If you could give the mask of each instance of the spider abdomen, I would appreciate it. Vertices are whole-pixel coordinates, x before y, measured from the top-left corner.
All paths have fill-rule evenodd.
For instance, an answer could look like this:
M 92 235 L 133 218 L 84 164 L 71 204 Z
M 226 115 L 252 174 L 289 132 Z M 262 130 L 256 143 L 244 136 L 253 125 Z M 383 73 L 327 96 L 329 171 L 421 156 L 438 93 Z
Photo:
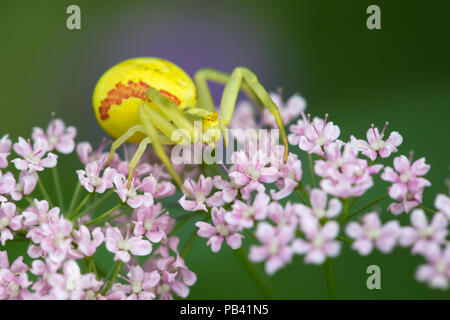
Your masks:
M 151 86 L 169 98 L 182 109 L 196 104 L 196 88 L 190 77 L 180 68 L 174 64 L 166 60 L 158 58 L 134 58 L 122 62 L 109 69 L 99 80 L 95 88 L 93 98 L 93 105 L 97 120 L 102 128 L 110 135 L 114 138 L 118 138 L 127 131 L 131 127 L 140 123 L 138 112 L 138 107 L 145 101 L 149 101 L 146 92 Z M 145 136 L 137 133 L 127 141 L 131 142 L 139 142 Z

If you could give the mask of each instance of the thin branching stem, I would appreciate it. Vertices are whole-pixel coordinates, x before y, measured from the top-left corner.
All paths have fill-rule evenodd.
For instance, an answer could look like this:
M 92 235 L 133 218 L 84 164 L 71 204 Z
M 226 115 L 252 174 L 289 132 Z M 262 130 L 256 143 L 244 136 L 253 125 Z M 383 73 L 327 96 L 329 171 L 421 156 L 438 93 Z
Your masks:
M 87 201 L 92 197 L 92 193 L 90 193 L 86 195 L 86 196 L 81 202 L 78 206 L 73 213 L 69 214 L 68 218 L 69 220 L 73 220 L 75 219 L 77 215 L 84 206 Z
M 106 218 L 119 209 L 123 205 L 122 201 L 121 203 L 119 203 L 115 206 L 109 210 L 102 214 L 96 218 L 85 223 L 86 226 L 95 224 L 101 221 Z
M 43 196 L 47 201 L 52 208 L 53 204 L 45 187 L 42 182 L 41 177 L 38 177 L 38 178 L 37 182 L 40 190 Z
M 360 213 L 365 210 L 388 197 L 388 195 L 387 193 L 374 200 L 365 206 L 355 212 L 351 214 L 347 217 L 344 222 L 352 218 Z
M 241 248 L 232 251 L 246 271 L 250 277 L 254 282 L 262 295 L 265 299 L 274 300 L 278 298 L 276 293 L 273 291 L 272 287 L 268 284 L 267 280 L 256 267 L 253 263 L 249 261 L 247 255 L 243 249 Z
M 73 209 L 74 209 L 76 201 L 78 200 L 79 194 L 81 191 L 82 187 L 80 183 L 78 182 L 73 195 L 67 212 L 71 213 Z
M 336 286 L 332 267 L 332 263 L 330 258 L 327 258 L 324 264 L 326 283 L 328 298 L 330 300 L 335 300 L 337 296 L 336 293 Z
M 54 184 L 56 191 L 58 201 L 61 211 L 64 211 L 64 202 L 62 193 L 62 189 L 58 171 L 57 166 L 56 166 L 52 168 L 52 175 Z

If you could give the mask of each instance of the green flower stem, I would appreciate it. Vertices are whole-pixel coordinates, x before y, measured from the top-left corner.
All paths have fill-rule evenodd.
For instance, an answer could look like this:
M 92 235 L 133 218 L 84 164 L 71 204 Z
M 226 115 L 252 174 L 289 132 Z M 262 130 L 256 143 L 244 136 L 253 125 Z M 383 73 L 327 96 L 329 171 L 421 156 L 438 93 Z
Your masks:
M 73 208 L 74 209 L 76 201 L 78 200 L 79 194 L 82 188 L 81 184 L 78 182 L 73 195 L 67 212 L 72 212 Z
M 341 224 L 345 222 L 348 218 L 349 203 L 349 199 L 347 198 L 345 199 L 341 199 L 341 200 L 343 207 L 341 222 Z
M 310 203 L 310 201 L 308 193 L 303 186 L 302 182 L 300 181 L 297 187 L 300 191 L 301 190 L 304 196 L 305 197 L 308 204 Z
M 124 210 L 118 214 L 109 216 L 102 220 L 97 222 L 98 224 L 99 222 L 103 224 L 107 222 L 115 219 L 123 215 L 131 213 L 133 209 L 131 208 Z
M 233 250 L 233 252 L 256 285 L 262 295 L 265 299 L 274 300 L 278 298 L 276 294 L 273 291 L 271 287 L 261 273 L 254 264 L 249 261 L 246 254 L 242 248 L 238 248 L 240 249 Z
M 335 281 L 332 268 L 332 263 L 330 258 L 327 258 L 324 264 L 325 273 L 326 285 L 328 297 L 329 300 L 335 300 L 337 296 L 336 295 L 336 288 Z
M 303 204 L 307 205 L 306 201 L 303 197 L 298 189 L 295 189 L 295 191 L 298 196 Z
M 388 197 L 388 195 L 387 193 L 385 194 L 373 201 L 368 204 L 355 212 L 349 215 L 343 222 L 344 222 L 352 218 L 360 213 L 365 210 Z
M 357 201 L 358 201 L 359 197 L 355 197 L 355 199 L 354 197 L 351 203 L 350 203 L 348 208 L 351 209 Z
M 86 226 L 95 224 L 106 218 L 119 209 L 123 204 L 122 202 L 120 203 L 119 203 L 115 206 L 106 212 L 96 218 L 85 223 Z
M 89 212 L 94 209 L 99 205 L 108 199 L 109 196 L 115 192 L 114 190 L 109 190 L 111 191 L 106 192 L 101 198 L 95 201 L 84 210 L 83 210 L 81 214 L 84 214 Z
M 119 272 L 122 265 L 122 261 L 120 260 L 118 260 L 115 268 L 114 273 L 111 278 L 107 285 L 102 292 L 102 295 L 105 295 L 111 287 L 115 280 Z
M 342 236 L 337 236 L 337 240 L 351 244 L 352 242 L 353 244 L 353 240 L 349 238 Z
M 172 234 L 180 228 L 193 217 L 197 215 L 195 213 L 193 214 L 187 214 L 184 216 L 180 218 L 176 219 L 176 223 L 173 228 L 171 232 Z
M 436 211 L 427 207 L 423 205 L 419 205 L 419 209 L 420 208 L 427 212 L 427 213 L 434 214 L 436 213 Z
M 56 191 L 58 201 L 61 211 L 64 211 L 64 202 L 63 198 L 61 185 L 58 171 L 57 166 L 56 166 L 52 168 L 52 172 L 53 180 Z
M 194 229 L 185 245 L 182 250 L 181 255 L 182 258 L 185 259 L 189 253 L 197 237 L 197 231 L 198 230 Z
M 309 153 L 308 156 L 309 167 L 311 176 L 311 179 L 313 187 L 316 187 L 314 171 L 313 167 L 313 163 L 312 154 Z
M 41 180 L 41 177 L 38 176 L 38 178 L 37 182 L 40 190 L 43 196 L 48 202 L 50 207 L 54 206 L 53 205 L 53 204 Z
M 77 215 L 84 206 L 87 201 L 91 198 L 93 194 L 92 193 L 88 193 L 84 199 L 81 202 L 78 206 L 73 213 L 69 214 L 68 218 L 69 220 L 73 220 L 75 219 Z

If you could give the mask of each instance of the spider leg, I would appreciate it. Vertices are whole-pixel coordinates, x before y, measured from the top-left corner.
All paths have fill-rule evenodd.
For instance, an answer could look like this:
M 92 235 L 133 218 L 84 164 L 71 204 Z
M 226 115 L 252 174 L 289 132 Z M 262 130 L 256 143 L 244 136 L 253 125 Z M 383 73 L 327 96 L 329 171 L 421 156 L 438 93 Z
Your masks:
M 198 95 L 198 106 L 207 110 L 214 112 L 215 108 L 214 104 L 207 81 L 211 81 L 226 84 L 230 78 L 230 74 L 224 73 L 211 68 L 204 68 L 199 70 L 198 70 L 194 76 L 194 79 L 197 87 Z M 258 98 L 245 81 L 242 85 L 242 89 L 246 94 L 258 107 L 263 108 Z
M 149 137 L 145 137 L 140 143 L 138 147 L 129 164 L 129 171 L 128 175 L 127 188 L 129 188 L 133 179 L 134 174 L 134 170 L 140 159 L 145 151 L 145 150 L 147 146 L 151 141 Z
M 277 107 L 266 90 L 265 90 L 254 73 L 248 69 L 243 67 L 236 67 L 229 77 L 222 96 L 220 112 L 221 112 L 221 118 L 225 125 L 226 125 L 230 122 L 233 115 L 238 94 L 244 80 L 249 87 L 268 110 L 274 115 L 279 128 L 284 146 L 284 162 L 287 162 L 288 150 L 288 144 L 285 130 L 281 116 Z M 209 72 L 214 72 L 211 68 Z M 216 71 L 220 76 L 220 72 Z
M 105 166 L 108 166 L 112 159 L 117 149 L 130 138 L 136 133 L 139 132 L 146 134 L 144 128 L 140 125 L 135 125 L 129 129 L 121 136 L 115 140 L 112 144 L 107 162 L 106 162 Z
M 169 172 L 171 174 L 175 181 L 185 193 L 189 195 L 190 193 L 185 187 L 181 178 L 175 170 L 162 145 L 160 138 L 157 131 L 157 127 L 160 124 L 157 124 L 158 120 L 152 117 L 151 107 L 148 107 L 154 104 L 152 103 L 148 103 L 140 106 L 139 109 L 139 114 L 141 121 L 146 133 L 151 140 L 154 149 L 157 155 L 161 160 L 164 164 Z

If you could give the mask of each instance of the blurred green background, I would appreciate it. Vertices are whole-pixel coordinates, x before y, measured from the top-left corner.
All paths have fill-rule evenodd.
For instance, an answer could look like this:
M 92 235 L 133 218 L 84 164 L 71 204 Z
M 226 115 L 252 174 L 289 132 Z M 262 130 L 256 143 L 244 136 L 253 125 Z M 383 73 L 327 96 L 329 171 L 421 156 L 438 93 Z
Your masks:
M 15 139 L 19 136 L 29 137 L 33 126 L 46 126 L 52 112 L 79 130 L 78 141 L 90 140 L 96 146 L 104 135 L 97 124 L 91 108 L 91 96 L 96 81 L 107 68 L 124 59 L 139 56 L 159 56 L 177 63 L 191 75 L 200 67 L 213 67 L 229 72 L 236 66 L 243 65 L 254 70 L 269 91 L 283 86 L 285 98 L 298 91 L 307 99 L 309 112 L 320 117 L 328 112 L 331 119 L 341 127 L 341 139 L 347 139 L 351 133 L 362 138 L 372 122 L 381 128 L 387 119 L 390 123 L 388 131 L 397 130 L 405 137 L 399 152 L 407 154 L 414 149 L 416 159 L 423 156 L 433 166 L 428 176 L 434 185 L 425 191 L 425 205 L 432 207 L 435 194 L 448 192 L 443 180 L 449 176 L 450 60 L 450 3 L 446 1 L 326 1 L 318 0 L 300 1 L 237 0 L 217 1 L 64 1 L 18 1 L 1 1 L 0 8 L 0 32 L 1 38 L 0 61 L 0 136 L 8 132 Z M 407 250 L 397 249 L 390 255 L 375 253 L 365 258 L 346 248 L 334 264 L 338 297 L 345 299 L 435 299 L 450 298 L 450 293 L 430 289 L 414 280 L 414 270 L 423 259 L 411 256 Z M 253 283 L 228 248 L 214 255 L 205 244 L 207 239 L 197 239 L 186 263 L 199 277 L 188 298 L 211 299 L 258 299 L 262 297 Z M 292 263 L 271 277 L 270 281 L 280 297 L 286 299 L 326 299 L 323 267 L 304 265 L 301 257 L 296 257 Z M 66 198 L 70 199 L 76 177 L 74 171 L 80 167 L 74 154 L 61 164 Z M 370 291 L 366 287 L 366 268 L 372 264 L 380 265 L 382 273 L 382 289 Z M 382 30 L 366 29 L 366 9 L 371 3 L 381 6 Z M 74 3 L 81 7 L 81 30 L 67 30 L 66 25 L 66 7 Z M 381 183 L 357 203 L 356 208 L 384 193 L 385 184 Z M 193 228 L 192 220 L 179 231 L 183 241 Z M 387 200 L 378 206 L 386 217 Z M 401 221 L 405 223 L 409 220 L 404 214 Z M 305 178 L 308 170 L 304 164 Z

